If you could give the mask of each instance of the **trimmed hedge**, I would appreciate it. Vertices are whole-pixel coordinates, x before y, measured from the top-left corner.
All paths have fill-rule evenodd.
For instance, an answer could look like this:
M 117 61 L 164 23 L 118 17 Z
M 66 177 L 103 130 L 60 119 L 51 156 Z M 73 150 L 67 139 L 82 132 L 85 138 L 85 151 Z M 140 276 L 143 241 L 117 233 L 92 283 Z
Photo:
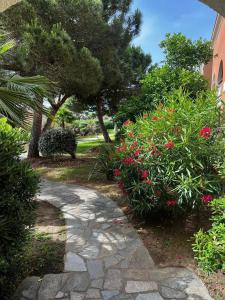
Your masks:
M 72 158 L 76 158 L 76 154 L 75 156 L 77 146 L 75 134 L 70 130 L 61 128 L 57 128 L 55 129 L 51 129 L 45 132 L 41 137 L 39 143 L 39 150 L 43 156 L 48 157 L 65 154 L 65 153 L 70 154 Z

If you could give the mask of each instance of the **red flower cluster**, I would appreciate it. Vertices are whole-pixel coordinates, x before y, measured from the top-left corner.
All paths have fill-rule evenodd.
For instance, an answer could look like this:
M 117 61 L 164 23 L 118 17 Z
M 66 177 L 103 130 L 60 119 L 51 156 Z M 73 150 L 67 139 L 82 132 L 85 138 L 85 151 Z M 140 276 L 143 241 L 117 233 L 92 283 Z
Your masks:
M 129 126 L 129 125 L 133 124 L 133 122 L 129 120 L 127 120 L 122 124 L 125 126 Z
M 154 145 L 149 149 L 151 150 L 150 154 L 156 158 L 157 158 L 162 155 L 162 152 L 157 148 L 158 147 Z
M 152 119 L 152 121 L 158 121 L 160 119 L 156 116 L 153 116 Z
M 172 199 L 173 200 L 168 200 L 167 203 L 168 208 L 169 207 L 177 205 L 177 201 Z
M 207 139 L 210 138 L 210 137 L 212 133 L 212 129 L 208 127 L 206 127 L 202 128 L 199 132 L 199 133 L 202 137 Z
M 134 133 L 133 132 L 129 132 L 128 135 L 130 138 L 134 138 Z
M 126 189 L 125 188 L 125 186 L 124 182 L 120 181 L 119 183 L 118 181 L 118 187 L 122 190 Z
M 148 118 L 148 114 L 143 114 L 143 118 L 145 119 Z
M 144 181 L 147 185 L 152 185 L 154 183 L 149 179 Z
M 125 157 L 123 160 L 123 164 L 127 166 L 131 165 L 135 163 L 135 160 L 131 157 Z
M 146 170 L 141 170 L 140 173 L 141 178 L 144 179 L 148 178 L 149 174 L 150 173 Z
M 207 204 L 213 200 L 213 196 L 210 194 L 206 194 L 201 197 L 202 202 Z
M 139 156 L 141 151 L 139 149 L 135 151 L 135 156 L 138 157 Z
M 168 149 L 173 149 L 175 145 L 174 145 L 173 141 L 169 141 L 163 146 Z
M 114 168 L 113 173 L 115 177 L 120 177 L 121 176 L 121 172 L 120 169 L 115 169 Z
M 127 149 L 128 148 L 124 145 L 125 146 L 121 146 L 116 149 L 117 152 L 120 153 L 124 153 Z

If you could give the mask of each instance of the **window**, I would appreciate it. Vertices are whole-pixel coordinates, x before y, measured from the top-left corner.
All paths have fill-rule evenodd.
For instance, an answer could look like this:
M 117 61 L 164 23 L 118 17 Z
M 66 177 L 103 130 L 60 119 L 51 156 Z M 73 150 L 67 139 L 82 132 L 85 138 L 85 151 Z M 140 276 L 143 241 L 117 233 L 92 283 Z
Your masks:
M 223 61 L 220 62 L 218 77 L 218 85 L 220 85 L 223 81 Z

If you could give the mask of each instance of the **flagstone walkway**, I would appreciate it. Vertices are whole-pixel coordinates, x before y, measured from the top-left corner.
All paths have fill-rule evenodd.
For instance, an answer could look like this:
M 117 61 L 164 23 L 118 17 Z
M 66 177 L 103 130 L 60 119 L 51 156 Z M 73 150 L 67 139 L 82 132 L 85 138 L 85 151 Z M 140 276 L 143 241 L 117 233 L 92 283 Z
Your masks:
M 157 268 L 137 233 L 128 222 L 122 211 L 118 208 L 116 203 L 93 190 L 78 186 L 44 181 L 41 186 L 41 190 L 38 201 L 47 201 L 62 210 L 65 219 L 67 230 L 66 251 L 64 261 L 64 274 L 48 274 L 44 278 L 32 277 L 25 279 L 18 289 L 13 299 L 26 300 L 51 300 L 55 299 L 74 300 L 84 300 L 88 299 L 107 300 L 163 300 L 167 299 L 204 300 L 212 300 L 206 288 L 197 276 L 185 268 Z

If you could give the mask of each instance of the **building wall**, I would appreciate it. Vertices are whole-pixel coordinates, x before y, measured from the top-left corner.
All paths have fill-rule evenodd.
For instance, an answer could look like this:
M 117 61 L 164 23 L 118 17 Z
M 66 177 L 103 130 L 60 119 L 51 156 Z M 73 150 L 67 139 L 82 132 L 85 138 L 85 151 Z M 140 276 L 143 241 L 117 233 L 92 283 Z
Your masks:
M 203 71 L 205 76 L 209 82 L 210 87 L 213 89 L 213 88 L 217 88 L 218 90 L 218 96 L 225 100 L 225 20 L 222 16 L 218 16 L 216 21 L 212 38 L 213 48 L 213 56 L 212 61 L 210 61 L 208 65 L 204 66 Z

